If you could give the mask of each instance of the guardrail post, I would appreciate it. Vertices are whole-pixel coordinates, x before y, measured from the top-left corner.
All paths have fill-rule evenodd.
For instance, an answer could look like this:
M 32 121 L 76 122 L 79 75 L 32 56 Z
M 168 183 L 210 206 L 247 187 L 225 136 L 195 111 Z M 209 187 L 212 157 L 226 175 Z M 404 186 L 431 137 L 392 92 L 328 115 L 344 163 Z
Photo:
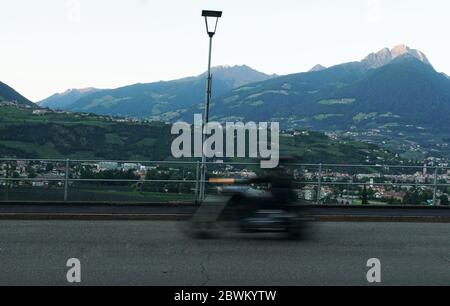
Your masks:
M 319 164 L 318 179 L 318 185 L 317 196 L 317 200 L 316 204 L 320 204 L 322 183 L 322 164 Z
M 5 190 L 4 199 L 5 201 L 9 201 L 9 195 L 10 181 L 6 180 L 5 183 Z M 6 175 L 5 178 L 9 178 L 10 174 L 11 175 L 9 171 L 9 165 L 7 165 Z
M 70 160 L 68 159 L 66 159 L 65 170 L 64 191 L 64 202 L 67 202 L 68 200 L 68 190 L 69 176 L 70 164 Z
M 195 195 L 195 201 L 198 203 L 200 201 L 199 196 L 199 185 L 200 169 L 200 162 L 197 161 L 196 168 L 196 178 Z
M 438 167 L 436 167 L 434 172 L 433 195 L 433 206 L 436 206 L 437 204 L 437 191 L 438 171 Z

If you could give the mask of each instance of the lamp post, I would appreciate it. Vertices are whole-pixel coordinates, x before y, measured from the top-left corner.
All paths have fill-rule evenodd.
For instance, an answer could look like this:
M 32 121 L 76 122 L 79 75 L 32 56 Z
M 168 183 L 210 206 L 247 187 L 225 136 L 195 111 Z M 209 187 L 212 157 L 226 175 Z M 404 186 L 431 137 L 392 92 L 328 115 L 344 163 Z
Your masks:
M 217 11 L 203 10 L 202 15 L 205 19 L 206 28 L 209 39 L 209 51 L 208 64 L 207 79 L 206 94 L 205 105 L 204 126 L 208 125 L 209 119 L 209 109 L 211 97 L 212 78 L 211 71 L 212 40 L 217 28 L 218 20 L 222 15 L 222 11 Z M 203 202 L 205 198 L 206 180 L 206 156 L 204 150 L 204 144 L 206 139 L 206 135 L 203 130 L 202 137 L 202 156 L 200 185 L 199 198 L 199 202 Z

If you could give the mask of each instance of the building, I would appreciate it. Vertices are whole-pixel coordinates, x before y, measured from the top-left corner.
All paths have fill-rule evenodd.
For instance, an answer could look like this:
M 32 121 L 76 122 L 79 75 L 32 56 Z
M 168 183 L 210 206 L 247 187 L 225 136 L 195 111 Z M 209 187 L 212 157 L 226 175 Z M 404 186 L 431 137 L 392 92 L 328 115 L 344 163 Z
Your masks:
M 349 198 L 337 197 L 339 198 L 336 198 L 338 204 L 341 205 L 352 205 L 353 203 L 353 199 Z
M 137 170 L 141 168 L 141 165 L 136 163 L 124 163 L 122 166 L 122 170 L 124 171 Z
M 314 201 L 316 198 L 316 191 L 314 187 L 312 186 L 306 186 L 302 191 L 302 198 L 306 200 L 307 201 Z
M 32 114 L 35 115 L 42 115 L 47 114 L 52 112 L 51 110 L 45 109 L 36 109 L 38 110 L 33 110 Z
M 99 162 L 97 166 L 99 170 L 115 170 L 119 168 L 119 164 L 116 162 Z

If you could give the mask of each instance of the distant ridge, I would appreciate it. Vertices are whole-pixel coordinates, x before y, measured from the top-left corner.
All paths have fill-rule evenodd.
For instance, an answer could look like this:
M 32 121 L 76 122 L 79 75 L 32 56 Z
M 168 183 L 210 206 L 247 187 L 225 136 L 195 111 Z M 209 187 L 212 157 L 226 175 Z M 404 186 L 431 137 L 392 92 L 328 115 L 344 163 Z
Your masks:
M 90 88 L 74 89 L 69 89 L 62 93 L 57 93 L 41 101 L 37 102 L 38 105 L 42 107 L 46 107 L 54 109 L 63 109 L 67 107 L 82 97 L 96 92 L 100 91 L 100 89 L 93 88 L 89 87 Z
M 200 75 L 169 81 L 163 81 L 151 83 L 139 83 L 115 89 L 97 91 L 83 94 L 77 99 L 72 99 L 71 103 L 65 101 L 63 105 L 54 103 L 49 107 L 54 108 L 58 107 L 68 111 L 79 112 L 86 112 L 98 114 L 151 119 L 155 120 L 172 121 L 193 106 L 204 101 L 205 94 L 206 72 Z M 264 81 L 279 76 L 262 73 L 246 65 L 238 65 L 234 66 L 217 66 L 212 68 L 213 82 L 213 96 L 216 97 L 233 89 L 247 84 Z M 48 100 L 67 98 L 59 95 L 49 98 Z M 45 103 L 40 105 L 50 105 Z

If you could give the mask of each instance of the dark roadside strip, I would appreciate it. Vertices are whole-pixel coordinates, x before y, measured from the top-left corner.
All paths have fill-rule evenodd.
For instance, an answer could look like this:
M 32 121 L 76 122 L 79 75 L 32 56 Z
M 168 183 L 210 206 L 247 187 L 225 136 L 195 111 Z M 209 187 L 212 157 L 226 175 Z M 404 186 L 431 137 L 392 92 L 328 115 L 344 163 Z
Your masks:
M 47 203 L 43 202 L 21 203 L 0 203 L 0 220 L 143 220 L 166 221 L 177 221 L 188 220 L 195 212 L 198 206 L 191 203 L 125 203 L 95 203 L 91 204 L 81 203 Z M 332 222 L 450 222 L 450 207 L 402 206 L 365 206 L 307 205 L 305 210 L 315 221 Z

